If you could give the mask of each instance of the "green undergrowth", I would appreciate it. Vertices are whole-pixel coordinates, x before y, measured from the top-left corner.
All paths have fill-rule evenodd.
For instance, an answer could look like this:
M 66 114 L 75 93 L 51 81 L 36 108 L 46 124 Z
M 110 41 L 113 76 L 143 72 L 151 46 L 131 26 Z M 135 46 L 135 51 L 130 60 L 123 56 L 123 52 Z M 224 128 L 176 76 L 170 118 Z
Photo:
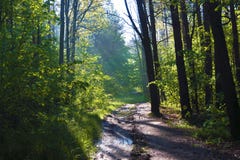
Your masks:
M 0 91 L 0 159 L 7 160 L 85 160 L 90 159 L 91 155 L 95 150 L 95 143 L 100 136 L 102 128 L 102 118 L 116 108 L 124 104 L 111 99 L 104 90 L 103 83 L 105 76 L 101 71 L 101 67 L 96 62 L 96 57 L 85 56 L 80 58 L 84 60 L 75 64 L 68 64 L 60 66 L 52 64 L 47 66 L 43 65 L 39 67 L 39 70 L 26 70 L 30 63 L 26 63 L 18 62 L 19 66 L 14 70 L 19 72 L 12 73 L 13 64 L 5 65 L 5 76 L 1 79 L 2 83 Z M 42 63 L 47 63 L 49 59 L 47 58 L 40 61 Z
M 78 113 L 73 119 L 69 119 L 67 123 L 68 129 L 76 139 L 77 141 L 78 147 L 77 147 L 71 151 L 75 155 L 74 159 L 90 159 L 92 154 L 96 151 L 95 144 L 98 140 L 100 137 L 102 130 L 102 119 L 108 114 L 117 108 L 122 105 L 122 103 L 114 101 L 110 101 L 109 104 L 101 109 L 97 109 L 93 111 L 89 112 L 85 112 L 85 111 Z
M 229 125 L 229 121 L 227 116 L 224 110 L 220 110 L 214 107 L 209 107 L 203 115 L 203 113 L 199 115 L 200 119 L 200 121 L 202 121 L 201 125 L 195 133 L 194 131 L 194 137 L 198 138 L 205 141 L 206 143 L 211 144 L 217 144 L 217 145 L 231 140 L 231 137 Z
M 1 147 L 1 159 L 11 159 L 42 160 L 44 159 L 53 160 L 57 159 L 62 160 L 81 160 L 90 159 L 91 155 L 95 150 L 95 145 L 94 143 L 98 140 L 102 130 L 102 118 L 107 114 L 118 107 L 119 107 L 120 103 L 118 102 L 111 102 L 106 108 L 108 109 L 99 109 L 95 111 L 89 112 L 83 111 L 79 111 L 64 112 L 69 115 L 63 115 L 53 116 L 50 118 L 43 116 L 39 122 L 38 126 L 31 126 L 29 129 L 29 124 L 23 124 L 17 128 L 13 129 L 8 129 L 3 136 L 5 138 L 0 145 Z
M 231 140 L 231 136 L 229 130 L 229 124 L 228 119 L 226 113 L 222 110 L 218 109 L 214 107 L 209 107 L 204 111 L 203 111 L 199 114 L 195 114 L 190 118 L 187 120 L 181 118 L 180 111 L 179 107 L 175 106 L 172 106 L 168 107 L 162 107 L 161 111 L 169 116 L 169 120 L 167 120 L 167 122 L 170 126 L 182 129 L 186 131 L 192 135 L 195 138 L 205 142 L 208 144 L 219 145 L 223 143 Z

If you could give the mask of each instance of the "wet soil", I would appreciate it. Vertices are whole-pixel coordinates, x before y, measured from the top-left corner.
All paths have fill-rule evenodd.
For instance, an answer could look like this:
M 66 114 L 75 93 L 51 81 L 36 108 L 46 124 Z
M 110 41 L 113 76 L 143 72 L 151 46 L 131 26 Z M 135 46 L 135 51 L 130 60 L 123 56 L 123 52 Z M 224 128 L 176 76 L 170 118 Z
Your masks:
M 136 106 L 132 104 L 128 104 L 124 106 L 115 111 L 111 114 L 105 117 L 104 121 L 103 122 L 103 129 L 102 138 L 98 144 L 97 145 L 97 146 L 99 150 L 96 155 L 97 156 L 93 159 L 100 160 L 127 160 L 131 158 L 131 154 L 130 154 L 133 148 L 132 132 L 133 126 L 133 117 L 136 111 Z
M 190 136 L 189 132 L 182 129 L 175 128 L 168 125 L 165 118 L 158 118 L 150 116 L 150 103 L 142 103 L 140 104 L 129 104 L 122 107 L 107 116 L 103 122 L 103 132 L 101 141 L 97 144 L 98 150 L 94 159 L 97 160 L 202 160 L 235 160 L 240 159 L 240 148 L 236 146 L 231 150 L 227 150 L 220 147 L 212 147 L 207 145 L 202 142 L 195 139 Z

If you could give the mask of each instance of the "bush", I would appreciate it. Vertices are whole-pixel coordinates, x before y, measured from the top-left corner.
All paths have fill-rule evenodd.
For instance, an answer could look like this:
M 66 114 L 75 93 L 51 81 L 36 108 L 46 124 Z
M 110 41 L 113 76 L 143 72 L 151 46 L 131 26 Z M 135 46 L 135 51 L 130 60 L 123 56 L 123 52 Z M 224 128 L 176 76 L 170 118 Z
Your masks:
M 101 111 L 107 110 L 108 102 L 108 97 L 105 93 L 103 86 L 104 76 L 101 71 L 101 67 L 95 63 L 95 57 L 83 57 L 84 61 L 78 64 L 63 65 L 59 67 L 49 65 L 45 58 L 40 62 L 44 64 L 38 71 L 26 70 L 27 63 L 23 63 L 13 74 L 12 71 L 4 72 L 5 79 L 1 79 L 3 83 L 0 94 L 1 96 L 0 101 L 1 105 L 0 120 L 1 129 L 0 134 L 0 159 L 52 159 L 88 159 L 94 150 L 94 141 L 99 137 L 101 130 L 101 121 L 100 117 Z M 99 113 L 95 112 L 97 109 Z
M 212 106 L 210 106 L 207 111 L 206 116 L 207 114 L 208 120 L 207 118 L 203 124 L 202 128 L 199 129 L 195 134 L 196 137 L 206 140 L 208 143 L 212 143 L 217 144 L 222 142 L 225 140 L 230 138 L 231 136 L 229 130 L 229 122 L 227 116 L 223 110 L 220 110 Z

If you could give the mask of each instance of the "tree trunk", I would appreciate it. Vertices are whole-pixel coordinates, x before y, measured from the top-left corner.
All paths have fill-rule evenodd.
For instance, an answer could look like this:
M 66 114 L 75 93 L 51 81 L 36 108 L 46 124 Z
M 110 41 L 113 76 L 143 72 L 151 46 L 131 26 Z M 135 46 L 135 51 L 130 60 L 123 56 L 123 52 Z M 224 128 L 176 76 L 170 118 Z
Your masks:
M 222 90 L 223 88 L 224 97 L 224 101 L 226 104 L 227 111 L 230 123 L 231 134 L 234 139 L 239 139 L 240 137 L 240 124 L 239 126 L 240 118 L 240 109 L 238 103 L 238 101 L 232 74 L 230 65 L 229 61 L 228 52 L 226 44 L 225 37 L 222 25 L 221 16 L 221 10 L 216 10 L 216 8 L 220 5 L 217 1 L 211 2 L 208 1 L 207 4 L 209 8 L 208 8 L 210 20 L 210 23 L 214 40 L 214 44 L 216 64 L 219 68 L 219 74 Z
M 150 20 L 150 28 L 152 44 L 153 57 L 154 61 L 155 73 L 156 79 L 160 80 L 161 76 L 160 78 L 160 66 L 158 54 L 158 50 L 156 36 L 155 18 L 154 13 L 154 7 L 152 1 L 153 0 L 149 0 L 149 4 Z
M 162 80 L 161 73 L 160 63 L 159 61 L 158 50 L 156 34 L 155 18 L 154 11 L 154 6 L 152 0 L 149 0 L 149 4 L 150 20 L 150 26 L 152 45 L 153 56 L 154 62 L 155 72 L 156 80 L 162 81 L 160 80 Z M 162 101 L 165 100 L 165 94 L 163 89 L 159 87 L 160 97 Z
M 66 25 L 66 32 L 65 37 L 66 47 L 66 51 L 67 61 L 69 64 L 70 60 L 70 39 L 69 34 L 70 32 L 69 27 L 70 23 L 69 10 L 70 0 L 65 0 L 65 9 Z
M 192 105 L 196 110 L 197 113 L 199 113 L 198 99 L 197 86 L 196 77 L 195 68 L 195 64 L 193 56 L 192 56 L 188 54 L 193 54 L 193 52 L 191 53 L 192 49 L 192 41 L 190 35 L 189 29 L 189 25 L 187 17 L 187 11 L 186 7 L 185 0 L 180 0 L 181 15 L 182 23 L 183 43 L 184 41 L 184 50 L 186 50 L 186 52 L 189 52 L 187 55 L 190 56 L 189 61 L 190 71 L 191 69 L 190 78 L 190 87 L 192 88 L 193 92 L 193 94 L 191 94 Z
M 151 111 L 154 115 L 159 116 L 160 114 L 159 108 L 160 106 L 160 102 L 159 91 L 157 85 L 153 83 L 155 80 L 155 76 L 153 60 L 151 45 L 150 39 L 149 36 L 149 32 L 147 24 L 147 17 L 145 9 L 145 5 L 143 0 L 137 0 L 137 4 L 140 21 L 140 23 L 142 31 L 142 43 L 144 50 L 146 61 L 147 72 L 149 84 L 150 97 L 151 101 Z
M 196 0 L 195 3 L 196 9 L 197 19 L 198 27 L 202 26 L 202 20 L 201 11 L 199 3 L 199 0 Z
M 64 0 L 61 0 L 61 4 L 60 19 L 60 24 L 61 22 L 60 27 L 60 39 L 59 54 L 59 64 L 63 64 L 64 62 L 64 24 L 65 26 L 64 21 L 64 7 L 65 9 L 64 4 Z
M 75 51 L 76 47 L 75 49 L 76 45 L 75 47 L 76 43 L 76 38 L 77 28 L 77 24 L 78 8 L 78 0 L 74 0 L 73 3 L 73 8 L 72 6 L 73 10 L 73 17 L 72 32 L 71 45 L 72 43 L 71 50 L 72 48 L 71 61 L 73 62 L 75 58 Z
M 236 77 L 238 84 L 237 86 L 240 86 L 240 56 L 239 45 L 238 30 L 236 20 L 236 16 L 234 7 L 234 3 L 233 0 L 231 0 L 230 7 L 231 20 L 232 26 L 233 45 L 232 51 L 233 53 L 234 60 L 236 71 Z
M 210 24 L 209 17 L 207 13 L 207 11 L 206 4 L 203 4 L 203 13 L 204 19 L 203 23 L 204 27 L 205 34 L 204 32 L 203 42 L 202 44 L 204 49 L 205 55 L 205 65 L 204 67 L 205 73 L 207 77 L 207 81 L 205 85 L 205 105 L 208 106 L 211 104 L 212 104 L 212 84 L 211 86 L 210 81 L 212 77 L 212 58 L 211 45 L 210 28 Z
M 174 5 L 170 5 L 171 15 L 172 20 L 174 37 L 175 45 L 176 61 L 178 77 L 179 86 L 179 90 L 181 109 L 181 113 L 183 118 L 186 118 L 187 114 L 191 114 L 192 112 L 189 99 L 188 85 L 187 80 L 185 67 L 183 53 L 182 54 L 183 49 L 181 37 L 180 24 L 179 18 L 178 7 Z

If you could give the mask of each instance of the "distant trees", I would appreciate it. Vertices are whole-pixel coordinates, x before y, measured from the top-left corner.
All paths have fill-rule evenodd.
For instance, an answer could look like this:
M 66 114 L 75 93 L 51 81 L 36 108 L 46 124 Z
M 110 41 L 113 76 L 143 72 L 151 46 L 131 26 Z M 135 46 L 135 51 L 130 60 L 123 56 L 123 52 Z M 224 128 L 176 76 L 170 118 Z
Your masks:
M 89 52 L 99 57 L 99 62 L 102 66 L 104 74 L 108 75 L 109 79 L 104 82 L 104 85 L 106 89 L 107 93 L 111 94 L 117 97 L 124 97 L 127 95 L 141 94 L 141 90 L 138 89 L 141 88 L 141 79 L 139 65 L 139 59 L 138 55 L 134 52 L 127 46 L 123 36 L 124 30 L 120 19 L 117 14 L 110 4 L 107 9 L 106 19 L 108 23 L 100 30 L 96 30 L 92 36 L 90 41 L 93 45 L 89 48 Z
M 130 60 L 130 53 L 129 48 L 125 46 L 125 43 L 122 36 L 122 27 L 118 18 L 109 14 L 107 17 L 108 21 L 109 21 L 107 26 L 106 26 L 100 30 L 98 30 L 93 34 L 92 39 L 93 46 L 91 47 L 90 48 L 90 52 L 95 55 L 98 55 L 100 64 L 102 64 L 103 70 L 105 74 L 110 76 L 112 78 L 105 82 L 106 90 L 107 92 L 117 96 L 126 95 L 132 89 L 131 84 L 130 72 L 129 64 L 128 60 Z M 128 91 L 125 89 L 129 89 Z
M 79 39 L 80 35 L 78 35 L 78 31 L 82 29 L 86 29 L 86 30 L 94 28 L 94 24 L 92 27 L 89 27 L 89 23 L 91 23 L 91 20 L 85 21 L 85 17 L 91 12 L 92 14 L 95 12 L 99 12 L 99 17 L 102 13 L 103 15 L 102 1 L 98 1 L 96 2 L 93 0 L 88 1 L 72 0 L 61 0 L 60 17 L 60 32 L 59 63 L 62 64 L 66 58 L 67 63 L 74 62 L 75 59 L 77 46 L 76 45 Z M 91 19 L 97 18 L 97 16 L 95 17 L 91 17 Z M 95 26 L 97 25 L 96 23 Z

